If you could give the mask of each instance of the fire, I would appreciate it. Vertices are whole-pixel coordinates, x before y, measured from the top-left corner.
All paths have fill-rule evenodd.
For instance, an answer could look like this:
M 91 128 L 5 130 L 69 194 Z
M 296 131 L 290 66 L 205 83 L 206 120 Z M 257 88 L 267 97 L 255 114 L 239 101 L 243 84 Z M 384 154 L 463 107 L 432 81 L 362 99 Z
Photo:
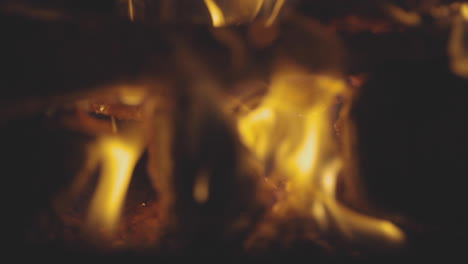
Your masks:
M 355 240 L 360 239 L 364 240 L 377 241 L 381 243 L 386 243 L 390 245 L 396 245 L 400 244 L 404 241 L 405 237 L 404 233 L 390 221 L 378 219 L 358 213 L 344 206 L 337 201 L 335 197 L 337 177 L 341 166 L 340 161 L 337 159 L 328 167 L 324 169 L 322 183 L 322 201 L 315 201 L 321 206 L 326 207 L 342 233 L 349 239 Z M 318 214 L 313 216 L 318 217 L 320 222 L 326 222 L 326 217 L 324 217 L 322 212 L 318 212 Z
M 320 74 L 311 74 L 296 67 L 284 64 L 274 75 L 272 79 L 270 90 L 258 108 L 244 116 L 239 118 L 238 127 L 243 142 L 266 166 L 273 168 L 271 174 L 275 177 L 285 178 L 287 183 L 287 197 L 276 205 L 276 211 L 279 215 L 288 208 L 292 208 L 299 214 L 305 214 L 316 220 L 319 226 L 325 231 L 333 224 L 346 238 L 354 240 L 360 238 L 383 241 L 398 245 L 404 241 L 404 233 L 391 222 L 375 218 L 358 213 L 342 205 L 336 198 L 336 186 L 339 174 L 343 165 L 343 159 L 336 147 L 331 128 L 331 111 L 334 99 L 337 95 L 345 93 L 345 83 L 341 78 Z
M 316 222 L 320 231 L 337 231 L 350 240 L 380 241 L 389 245 L 401 245 L 405 239 L 405 235 L 393 222 L 362 214 L 344 206 L 337 198 L 337 186 L 345 166 L 345 161 L 338 147 L 333 131 L 332 112 L 335 101 L 338 96 L 348 97 L 347 88 L 343 77 L 336 73 L 314 72 L 301 66 L 286 55 L 276 55 L 268 92 L 257 108 L 237 118 L 237 129 L 243 144 L 251 151 L 264 167 L 265 177 L 272 178 L 273 182 L 286 182 L 286 195 L 275 204 L 272 211 L 279 219 L 294 211 L 301 219 L 305 218 Z M 88 228 L 91 233 L 97 233 L 99 237 L 110 238 L 115 234 L 120 218 L 122 206 L 130 183 L 133 170 L 144 147 L 142 133 L 133 133 L 117 132 L 117 124 L 112 116 L 111 120 L 114 134 L 102 136 L 97 143 L 97 155 L 102 165 L 100 178 L 89 208 Z M 150 168 L 157 170 L 153 176 L 162 183 L 154 188 L 159 188 L 162 215 L 169 213 L 169 205 L 177 194 L 186 199 L 186 193 L 173 193 L 180 188 L 172 188 L 173 181 L 172 166 L 176 167 L 177 157 L 173 160 L 169 138 L 173 137 L 170 125 L 171 113 L 166 116 L 150 116 L 153 120 L 143 120 L 147 122 L 163 122 L 152 135 L 157 141 L 150 157 L 157 165 L 152 164 Z M 188 190 L 193 200 L 200 205 L 206 204 L 210 199 L 214 199 L 216 192 L 210 193 L 216 186 L 216 181 L 211 180 L 210 168 L 202 168 L 197 174 Z M 137 106 L 143 104 L 147 95 L 144 89 L 133 87 L 121 87 L 117 91 L 120 102 L 130 106 Z M 231 20 L 228 10 L 214 0 L 203 0 L 209 11 L 214 27 L 226 26 Z M 263 5 L 271 7 L 266 24 L 273 24 L 284 4 L 285 0 L 271 1 L 257 1 L 253 10 L 256 16 Z M 191 126 L 194 121 L 196 129 L 203 124 L 200 120 L 213 117 L 208 114 L 202 118 L 187 119 Z M 129 0 L 129 16 L 133 19 L 133 1 Z M 194 158 L 191 162 L 196 163 L 201 161 Z M 196 133 L 189 128 L 189 133 Z M 203 103 L 195 101 L 194 105 Z M 205 114 L 211 111 L 197 113 Z
M 468 4 L 462 4 L 460 10 L 463 17 L 463 18 L 468 20 Z
M 268 19 L 266 23 L 267 26 L 271 26 L 274 22 L 278 16 L 286 0 L 277 0 L 274 4 L 274 6 L 271 14 Z
M 458 16 L 453 19 L 453 24 L 448 46 L 448 54 L 450 55 L 451 63 L 451 68 L 454 73 L 464 78 L 468 77 L 468 52 L 466 46 L 467 27 L 468 21 L 468 4 L 461 4 Z
M 131 21 L 134 21 L 134 9 L 133 0 L 128 0 L 128 14 Z
M 218 6 L 214 0 L 204 0 L 205 4 L 209 11 L 212 19 L 212 23 L 214 27 L 219 27 L 225 25 L 225 21 L 223 13 L 219 6 Z
M 205 5 L 209 12 L 211 17 L 213 27 L 221 27 L 230 24 L 236 24 L 247 21 L 251 21 L 258 16 L 265 16 L 265 26 L 271 26 L 276 21 L 287 0 L 221 0 L 204 0 Z
M 139 138 L 135 136 L 128 138 L 121 135 L 108 135 L 101 138 L 98 143 L 98 150 L 101 157 L 101 163 L 102 167 L 99 181 L 89 209 L 88 225 L 91 231 L 96 232 L 105 236 L 110 236 L 115 232 L 120 216 L 122 206 L 131 178 L 134 167 L 142 151 L 142 145 Z

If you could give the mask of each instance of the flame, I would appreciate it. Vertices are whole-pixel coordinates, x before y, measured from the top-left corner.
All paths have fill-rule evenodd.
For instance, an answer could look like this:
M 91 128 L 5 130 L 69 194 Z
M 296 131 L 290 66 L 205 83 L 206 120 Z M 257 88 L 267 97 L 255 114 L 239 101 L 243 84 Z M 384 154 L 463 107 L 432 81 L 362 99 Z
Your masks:
M 209 173 L 205 171 L 202 171 L 198 176 L 195 181 L 193 193 L 194 200 L 200 204 L 204 203 L 208 200 L 209 196 Z
M 255 146 L 254 150 L 259 158 L 265 159 L 269 148 L 271 144 L 270 141 L 270 135 L 267 134 L 273 130 L 274 118 L 274 114 L 273 110 L 268 107 L 264 107 L 252 112 L 249 116 L 243 118 L 242 122 L 239 123 L 239 130 L 241 134 L 246 145 L 251 146 Z
M 332 162 L 323 170 L 322 186 L 321 191 L 322 199 L 316 202 L 324 204 L 328 210 L 328 211 L 342 233 L 349 239 L 368 239 L 377 241 L 391 245 L 397 245 L 404 241 L 405 237 L 404 233 L 399 228 L 389 221 L 375 218 L 358 213 L 344 206 L 335 199 L 337 177 L 341 167 L 341 162 L 338 158 Z M 319 211 L 316 217 L 321 218 L 321 222 L 326 221 L 326 218 Z
M 131 21 L 134 21 L 134 7 L 133 0 L 128 0 L 128 14 Z
M 468 4 L 464 3 L 462 4 L 461 5 L 460 10 L 462 17 L 466 20 L 468 20 Z
M 134 167 L 142 151 L 142 146 L 136 139 L 132 140 L 120 135 L 115 135 L 102 137 L 98 143 L 98 149 L 101 160 L 102 168 L 100 178 L 97 187 L 90 205 L 88 221 L 91 230 L 105 236 L 111 235 L 115 232 L 120 216 L 122 206 L 130 181 Z
M 249 22 L 258 17 L 264 17 L 266 22 L 266 26 L 271 26 L 277 19 L 287 0 L 217 0 L 203 0 L 210 14 L 213 27 L 221 27 L 230 24 L 235 24 Z
M 272 12 L 266 22 L 266 26 L 270 26 L 274 23 L 280 12 L 286 0 L 277 0 L 274 4 L 274 6 Z
M 278 206 L 285 208 L 295 208 L 297 212 L 313 217 L 321 229 L 326 229 L 334 224 L 346 238 L 353 239 L 363 238 L 386 241 L 390 244 L 399 244 L 404 241 L 404 233 L 392 223 L 388 221 L 361 214 L 343 206 L 336 198 L 336 186 L 339 173 L 342 168 L 342 158 L 336 147 L 332 132 L 331 113 L 334 98 L 345 91 L 345 84 L 342 79 L 320 74 L 312 74 L 289 67 L 284 67 L 274 74 L 269 92 L 258 108 L 244 116 L 239 117 L 238 127 L 243 143 L 262 161 L 269 166 L 273 166 L 273 175 L 279 175 L 287 179 L 287 199 Z M 282 210 L 274 210 L 280 214 Z
M 214 0 L 204 0 L 205 4 L 209 11 L 212 21 L 213 26 L 216 27 L 220 27 L 224 25 L 225 25 L 225 20 L 224 15 L 221 9 L 216 3 Z
M 468 52 L 467 45 L 466 41 L 468 33 L 468 4 L 465 3 L 460 5 L 459 16 L 454 18 L 450 37 L 448 47 L 448 53 L 451 59 L 450 64 L 452 71 L 456 74 L 464 78 L 468 78 Z
M 316 152 L 319 148 L 319 135 L 318 133 L 320 124 L 317 119 L 313 119 L 306 121 L 305 132 L 303 136 L 302 142 L 298 148 L 297 153 L 293 156 L 293 160 L 289 163 L 290 171 L 296 170 L 295 174 L 296 174 L 298 180 L 305 183 L 308 179 L 309 174 L 313 171 L 317 156 Z

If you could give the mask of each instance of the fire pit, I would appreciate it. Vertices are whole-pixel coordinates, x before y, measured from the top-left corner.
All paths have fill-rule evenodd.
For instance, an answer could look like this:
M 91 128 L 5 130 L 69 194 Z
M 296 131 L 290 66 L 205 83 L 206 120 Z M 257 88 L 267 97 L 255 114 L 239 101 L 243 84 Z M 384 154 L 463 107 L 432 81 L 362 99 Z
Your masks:
M 463 204 L 464 187 L 458 182 L 465 171 L 467 125 L 463 123 L 468 97 L 465 34 L 468 15 L 468 5 L 454 1 L 319 1 L 232 1 L 228 0 L 172 1 L 129 0 L 121 1 L 31 1 L 7 1 L 1 5 L 2 33 L 3 96 L 0 108 L 5 172 L 4 178 L 3 221 L 8 249 L 46 256 L 61 254 L 119 257 L 210 256 L 258 257 L 265 261 L 283 261 L 279 256 L 303 255 L 309 260 L 368 260 L 375 256 L 431 255 L 428 251 L 446 253 L 459 247 L 466 232 Z

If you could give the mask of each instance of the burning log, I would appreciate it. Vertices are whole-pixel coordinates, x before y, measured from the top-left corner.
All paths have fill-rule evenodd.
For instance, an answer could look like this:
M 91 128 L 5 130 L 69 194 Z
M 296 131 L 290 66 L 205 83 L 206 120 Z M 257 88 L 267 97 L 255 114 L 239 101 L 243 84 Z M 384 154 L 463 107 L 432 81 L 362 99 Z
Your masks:
M 48 204 L 81 168 L 86 169 L 68 196 L 85 196 L 83 216 L 63 217 L 99 237 L 96 241 L 124 245 L 138 239 L 138 235 L 118 234 L 123 229 L 141 234 L 155 252 L 195 252 L 239 253 L 266 246 L 268 253 L 282 247 L 293 251 L 303 246 L 320 255 L 324 240 L 346 242 L 344 247 L 362 243 L 366 246 L 390 242 L 385 246 L 400 244 L 405 235 L 384 211 L 401 212 L 414 221 L 436 227 L 449 225 L 446 215 L 455 213 L 465 219 L 458 209 L 462 204 L 448 202 L 463 200 L 456 194 L 442 191 L 445 197 L 430 198 L 440 189 L 431 188 L 416 198 L 410 196 L 421 181 L 417 176 L 426 174 L 431 186 L 436 186 L 438 174 L 463 172 L 464 126 L 453 121 L 453 116 L 463 119 L 464 81 L 450 74 L 448 67 L 420 63 L 445 56 L 448 28 L 445 20 L 428 26 L 426 18 L 415 10 L 429 12 L 434 6 L 414 6 L 408 9 L 380 4 L 377 12 L 378 27 L 369 26 L 374 20 L 334 23 L 332 18 L 318 17 L 323 21 L 332 21 L 328 29 L 294 12 L 278 16 L 284 1 L 250 1 L 245 13 L 232 12 L 232 1 L 199 1 L 207 5 L 203 22 L 211 18 L 214 27 L 187 25 L 160 25 L 165 18 L 149 20 L 148 10 L 141 4 L 149 1 L 126 1 L 128 16 L 135 24 L 110 16 L 100 19 L 87 13 L 83 16 L 61 12 L 9 13 L 2 9 L 3 31 L 6 37 L 2 50 L 4 70 L 5 95 L 1 113 L 5 152 L 11 155 L 6 168 L 14 177 L 6 179 L 8 185 L 35 197 L 20 199 L 21 203 L 29 205 L 25 213 L 8 202 L 4 207 L 20 217 L 17 223 L 5 219 L 6 226 L 20 227 L 33 224 L 38 209 L 57 213 Z M 367 73 L 370 77 L 350 111 L 358 140 L 344 158 L 335 144 L 332 132 L 332 106 L 339 96 L 350 102 L 350 92 L 345 89 L 344 76 L 349 73 Z M 125 209 L 125 197 L 132 184 L 132 171 L 147 142 L 149 155 L 148 166 L 156 193 L 149 192 L 156 203 L 138 202 L 137 215 L 129 216 Z M 63 116 L 78 114 L 77 123 L 65 129 L 49 125 L 60 118 L 52 114 L 22 119 L 17 115 L 45 110 L 52 103 L 74 102 Z M 462 38 L 456 33 L 450 55 L 455 63 L 464 66 Z M 348 70 L 344 69 L 343 45 L 330 30 L 340 33 L 350 54 Z M 142 95 L 119 96 L 119 92 L 136 85 L 144 87 Z M 431 217 L 432 208 L 423 203 L 427 199 L 445 210 L 443 216 Z M 16 246 L 29 234 L 15 235 L 15 231 L 6 235 Z M 139 127 L 137 136 L 126 137 L 123 121 L 134 128 Z M 343 143 L 353 143 L 353 131 L 345 126 Z M 237 20 L 250 22 L 256 15 L 262 18 L 246 26 L 229 26 Z M 95 184 L 91 175 L 101 161 L 102 174 Z M 409 156 L 401 153 L 402 148 L 415 155 L 415 164 L 408 164 Z M 448 85 L 447 92 L 440 96 L 436 85 Z M 438 148 L 450 153 L 446 159 L 435 154 Z M 367 206 L 369 197 L 376 198 L 377 209 Z M 399 67 L 408 60 L 416 61 L 413 68 Z M 404 134 L 401 123 L 418 131 Z M 274 186 L 272 192 L 264 194 L 265 182 Z M 357 166 L 346 166 L 357 152 Z M 370 189 L 367 199 L 359 200 L 363 189 Z M 398 198 L 386 189 L 401 190 Z M 54 234 L 43 230 L 51 240 L 58 241 Z M 368 27 L 372 33 L 354 33 Z M 397 67 L 386 67 L 389 61 L 396 61 Z M 417 102 L 425 111 L 413 107 L 412 102 Z M 94 141 L 96 148 L 84 153 Z M 359 14 L 363 4 L 350 14 Z M 358 188 L 362 178 L 367 188 Z M 92 99 L 87 102 L 76 103 L 77 99 Z M 385 52 L 397 45 L 396 52 Z M 376 211 L 383 219 L 371 216 Z M 228 100 L 218 93 L 230 94 Z M 409 188 L 398 184 L 408 181 Z M 428 143 L 442 136 L 444 140 Z M 32 168 L 21 167 L 23 161 Z

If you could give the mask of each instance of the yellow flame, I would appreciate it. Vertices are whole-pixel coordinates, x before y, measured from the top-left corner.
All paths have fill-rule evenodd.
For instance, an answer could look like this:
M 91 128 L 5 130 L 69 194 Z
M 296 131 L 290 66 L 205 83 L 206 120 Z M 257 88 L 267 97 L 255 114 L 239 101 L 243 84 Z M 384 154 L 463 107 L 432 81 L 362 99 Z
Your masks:
M 239 118 L 238 126 L 242 141 L 249 148 L 263 161 L 272 160 L 275 174 L 287 178 L 287 186 L 288 196 L 284 203 L 300 212 L 309 214 L 315 218 L 320 228 L 325 229 L 331 227 L 330 223 L 335 223 L 339 229 L 347 238 L 352 239 L 363 237 L 369 240 L 381 240 L 394 244 L 400 244 L 404 239 L 404 234 L 400 229 L 390 222 L 358 213 L 340 204 L 336 197 L 336 185 L 339 173 L 342 167 L 342 159 L 336 148 L 332 133 L 332 124 L 330 119 L 333 100 L 338 94 L 343 92 L 345 85 L 343 80 L 324 75 L 312 74 L 298 70 L 293 67 L 286 67 L 275 73 L 269 92 L 257 109 Z
M 361 240 L 367 240 L 376 241 L 383 244 L 392 245 L 400 245 L 405 239 L 405 234 L 395 225 L 389 221 L 372 217 L 358 213 L 342 205 L 335 200 L 328 200 L 326 204 L 333 218 L 343 233 L 348 239 L 356 241 Z
M 258 15 L 262 8 L 264 4 L 265 0 L 255 0 L 257 1 L 253 1 L 255 2 L 255 6 L 253 10 L 255 10 L 252 13 L 251 17 L 253 18 Z
M 251 114 L 243 118 L 241 123 L 239 121 L 238 128 L 241 134 L 246 145 L 250 146 L 254 146 L 253 150 L 260 159 L 265 159 L 272 140 L 268 134 L 273 128 L 271 127 L 275 119 L 273 110 L 267 107 L 264 107 L 252 112 Z M 264 129 L 268 127 L 270 129 Z
M 128 9 L 129 17 L 131 21 L 134 21 L 134 7 L 133 0 L 128 0 Z
M 462 3 L 464 4 L 461 4 L 460 10 L 462 17 L 466 20 L 468 20 L 468 4 L 466 3 Z
M 283 6 L 285 2 L 285 0 L 277 0 L 273 8 L 272 12 L 267 20 L 266 24 L 267 26 L 271 26 L 277 18 L 279 14 L 279 13 Z
M 336 185 L 338 174 L 341 168 L 341 161 L 337 159 L 330 163 L 329 166 L 324 168 L 323 174 L 321 191 L 323 192 L 322 200 L 328 209 L 328 210 L 340 229 L 348 239 L 357 240 L 361 239 L 363 240 L 368 239 L 391 245 L 396 245 L 400 244 L 404 241 L 405 237 L 404 233 L 395 225 L 389 221 L 385 220 L 379 219 L 358 213 L 344 206 L 337 201 L 335 196 L 336 192 Z
M 331 162 L 329 166 L 326 168 L 324 170 L 321 181 L 322 181 L 322 186 L 321 190 L 330 197 L 334 197 L 337 178 L 338 173 L 341 168 L 341 163 L 339 159 L 337 159 L 333 161 L 335 162 Z
M 205 4 L 209 11 L 212 21 L 213 26 L 216 27 L 220 27 L 225 25 L 225 20 L 224 15 L 221 9 L 216 3 L 214 0 L 204 0 Z
M 293 163 L 292 162 L 293 167 L 298 169 L 297 172 L 298 176 L 301 176 L 300 179 L 307 180 L 307 177 L 313 170 L 317 155 L 316 152 L 319 148 L 318 131 L 318 127 L 320 124 L 316 119 L 308 120 L 305 130 L 304 137 L 299 147 Z
M 88 223 L 93 231 L 98 232 L 104 235 L 112 235 L 115 230 L 119 220 L 121 209 L 130 181 L 133 170 L 141 152 L 141 145 L 134 140 L 130 140 L 121 136 L 104 136 L 99 143 L 99 150 L 102 157 L 102 169 L 98 185 L 90 205 Z
M 265 120 L 272 120 L 274 117 L 272 110 L 267 108 L 262 108 L 264 109 L 260 109 L 260 111 L 255 112 L 252 116 L 252 122 L 257 122 Z
M 468 46 L 466 42 L 467 37 L 468 33 L 468 4 L 461 4 L 460 11 L 460 16 L 454 18 L 450 37 L 448 47 L 448 53 L 450 57 L 450 62 L 451 70 L 456 74 L 464 78 L 468 78 Z
M 320 201 L 316 201 L 313 203 L 312 210 L 312 214 L 315 218 L 316 219 L 319 226 L 322 230 L 326 230 L 328 228 L 327 215 L 326 210 L 324 204 Z

